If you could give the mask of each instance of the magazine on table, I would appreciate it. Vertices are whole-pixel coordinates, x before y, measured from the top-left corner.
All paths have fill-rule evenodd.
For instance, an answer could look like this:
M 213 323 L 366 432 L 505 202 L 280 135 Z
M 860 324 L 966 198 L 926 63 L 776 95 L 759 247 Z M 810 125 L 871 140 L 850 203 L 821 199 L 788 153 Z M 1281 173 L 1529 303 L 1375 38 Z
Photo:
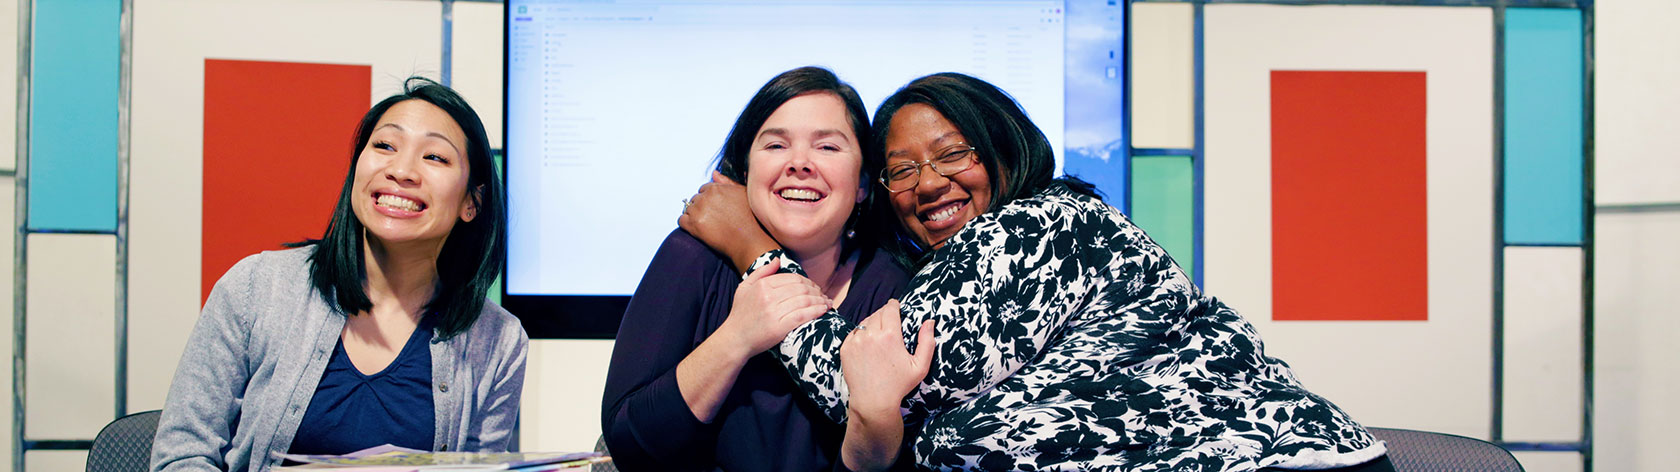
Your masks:
M 430 452 L 389 445 L 384 445 L 341 455 L 312 455 L 275 453 L 276 457 L 300 464 L 278 468 L 277 470 L 321 470 L 325 469 L 352 470 L 359 472 L 404 472 L 483 471 L 510 470 L 522 472 L 541 472 L 588 466 L 594 463 L 610 461 L 610 457 L 597 452 L 560 453 L 556 452 L 519 452 L 497 453 L 462 452 Z

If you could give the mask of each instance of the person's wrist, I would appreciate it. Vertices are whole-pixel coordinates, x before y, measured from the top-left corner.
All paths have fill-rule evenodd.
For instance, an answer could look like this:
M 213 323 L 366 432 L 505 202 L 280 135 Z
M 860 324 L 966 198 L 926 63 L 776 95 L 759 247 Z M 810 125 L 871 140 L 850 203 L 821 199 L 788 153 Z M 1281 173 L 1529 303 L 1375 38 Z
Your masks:
M 890 467 L 896 458 L 897 446 L 902 437 L 902 420 L 895 411 L 883 416 L 876 412 L 867 413 L 855 407 L 848 406 L 848 417 L 847 450 L 843 458 L 848 468 L 855 470 L 884 470 Z
M 708 338 L 708 342 L 713 340 L 720 341 L 714 347 L 728 359 L 739 365 L 743 365 L 752 357 L 757 354 L 749 337 L 734 326 L 727 324 L 720 328 L 719 332 Z
M 766 233 L 756 227 L 749 231 L 744 231 L 740 236 L 729 243 L 731 247 L 724 252 L 729 254 L 743 273 L 750 269 L 752 263 L 765 253 L 779 248 L 778 244 Z
M 901 420 L 899 408 L 897 402 L 888 402 L 870 398 L 865 396 L 853 396 L 852 400 L 848 405 L 848 416 L 862 421 L 866 424 L 889 423 L 895 423 Z

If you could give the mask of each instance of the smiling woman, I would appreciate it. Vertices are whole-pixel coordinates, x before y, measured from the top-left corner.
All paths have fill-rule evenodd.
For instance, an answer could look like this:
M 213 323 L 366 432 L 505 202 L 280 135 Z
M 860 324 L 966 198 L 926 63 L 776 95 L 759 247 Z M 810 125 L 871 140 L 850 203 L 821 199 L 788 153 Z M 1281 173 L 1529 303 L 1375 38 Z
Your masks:
M 782 242 L 794 258 L 818 260 L 837 259 L 844 226 L 852 222 L 849 216 L 868 193 L 859 188 L 862 150 L 856 134 L 846 130 L 847 112 L 843 101 L 834 94 L 807 94 L 790 99 L 772 113 L 755 139 L 748 160 L 747 186 L 749 207 L 773 237 Z
M 787 247 L 791 258 L 812 269 L 810 278 L 759 271 L 741 279 L 728 261 L 682 230 L 673 231 L 658 250 L 630 302 L 616 338 L 603 401 L 602 424 L 606 444 L 620 470 L 725 470 L 740 471 L 823 470 L 841 467 L 842 428 L 801 402 L 796 386 L 766 351 L 795 327 L 833 307 L 838 316 L 857 321 L 885 303 L 906 281 L 904 270 L 874 244 L 874 227 L 859 217 L 865 207 L 884 204 L 870 193 L 860 166 L 873 145 L 862 103 L 855 91 L 827 70 L 809 67 L 784 72 L 763 86 L 742 111 L 719 154 L 716 179 L 747 188 L 733 204 L 760 236 L 766 231 Z
M 386 443 L 426 450 L 506 451 L 510 445 L 523 384 L 527 338 L 516 319 L 484 296 L 504 262 L 505 217 L 501 186 L 494 172 L 485 131 L 477 115 L 454 91 L 423 78 L 410 78 L 404 92 L 375 104 L 358 124 L 351 166 L 323 238 L 244 258 L 216 283 L 190 338 L 169 392 L 152 451 L 152 470 L 267 470 L 276 464 L 275 453 L 340 454 Z
M 456 222 L 471 223 L 477 215 L 477 192 L 467 192 L 469 172 L 460 157 L 465 155 L 457 144 L 466 142 L 464 131 L 440 108 L 425 101 L 409 100 L 392 105 L 384 114 L 357 161 L 354 173 L 355 194 L 352 207 L 357 218 L 370 234 L 369 242 L 385 251 L 393 245 L 416 245 L 415 250 L 433 254 L 440 252 L 445 238 Z

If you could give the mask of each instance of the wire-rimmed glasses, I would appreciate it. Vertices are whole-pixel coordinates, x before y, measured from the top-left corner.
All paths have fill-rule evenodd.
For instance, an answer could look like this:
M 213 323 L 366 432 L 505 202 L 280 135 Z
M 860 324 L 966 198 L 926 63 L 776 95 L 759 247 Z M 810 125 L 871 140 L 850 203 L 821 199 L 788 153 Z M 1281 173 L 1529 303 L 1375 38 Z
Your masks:
M 888 166 L 882 171 L 879 181 L 889 192 L 895 193 L 913 189 L 918 185 L 922 166 L 928 166 L 942 176 L 948 177 L 967 170 L 973 166 L 976 160 L 972 158 L 976 150 L 963 143 L 958 143 L 933 158 L 918 162 L 910 161 Z

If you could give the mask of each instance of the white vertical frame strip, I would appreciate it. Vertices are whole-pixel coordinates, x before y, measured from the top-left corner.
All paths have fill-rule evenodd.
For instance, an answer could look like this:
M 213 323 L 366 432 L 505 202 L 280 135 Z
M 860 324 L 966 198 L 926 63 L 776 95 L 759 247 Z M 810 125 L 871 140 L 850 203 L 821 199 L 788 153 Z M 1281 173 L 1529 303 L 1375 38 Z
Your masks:
M 30 233 L 27 237 L 29 260 L 37 262 L 28 266 L 27 318 L 28 402 L 25 437 L 29 440 L 88 440 L 115 417 L 111 408 L 115 394 L 112 340 L 115 336 L 112 318 L 115 308 L 116 243 L 113 235 Z
M 484 124 L 492 149 L 502 149 L 503 119 L 503 4 L 499 2 L 458 2 L 453 3 L 452 52 L 450 59 L 452 72 L 452 87 L 464 97 L 479 115 Z
M 1580 331 L 1583 301 L 1581 277 L 1583 266 L 1582 249 L 1573 247 L 1506 247 L 1504 280 L 1505 346 L 1504 435 L 1506 440 L 1528 442 L 1577 442 L 1581 438 L 1582 368 L 1582 339 Z
M 1680 204 L 1680 159 L 1676 158 L 1675 150 L 1680 148 L 1680 120 L 1672 119 L 1673 110 L 1680 110 L 1680 93 L 1676 92 L 1676 79 L 1680 74 L 1680 29 L 1674 27 L 1674 20 L 1680 17 L 1680 2 L 1669 0 L 1618 0 L 1593 2 L 1593 50 L 1590 56 L 1596 70 L 1594 96 L 1594 190 L 1598 205 L 1654 204 Z
M 1675 368 L 1675 360 L 1680 358 L 1680 342 L 1675 342 L 1675 333 L 1680 333 L 1680 293 L 1675 282 L 1680 281 L 1680 245 L 1675 244 L 1675 234 L 1680 234 L 1680 211 L 1612 213 L 1600 211 L 1595 222 L 1595 280 L 1594 309 L 1597 336 L 1595 364 L 1594 469 L 1606 471 L 1651 471 L 1672 469 L 1674 444 L 1680 441 L 1680 433 L 1672 426 L 1680 422 L 1680 404 L 1672 399 L 1680 390 L 1680 368 Z
M 1156 148 L 1189 149 L 1195 145 L 1194 108 L 1194 7 L 1187 3 L 1134 3 L 1131 8 L 1130 22 L 1132 43 L 1131 85 L 1132 89 L 1131 134 L 1130 145 L 1135 148 Z

